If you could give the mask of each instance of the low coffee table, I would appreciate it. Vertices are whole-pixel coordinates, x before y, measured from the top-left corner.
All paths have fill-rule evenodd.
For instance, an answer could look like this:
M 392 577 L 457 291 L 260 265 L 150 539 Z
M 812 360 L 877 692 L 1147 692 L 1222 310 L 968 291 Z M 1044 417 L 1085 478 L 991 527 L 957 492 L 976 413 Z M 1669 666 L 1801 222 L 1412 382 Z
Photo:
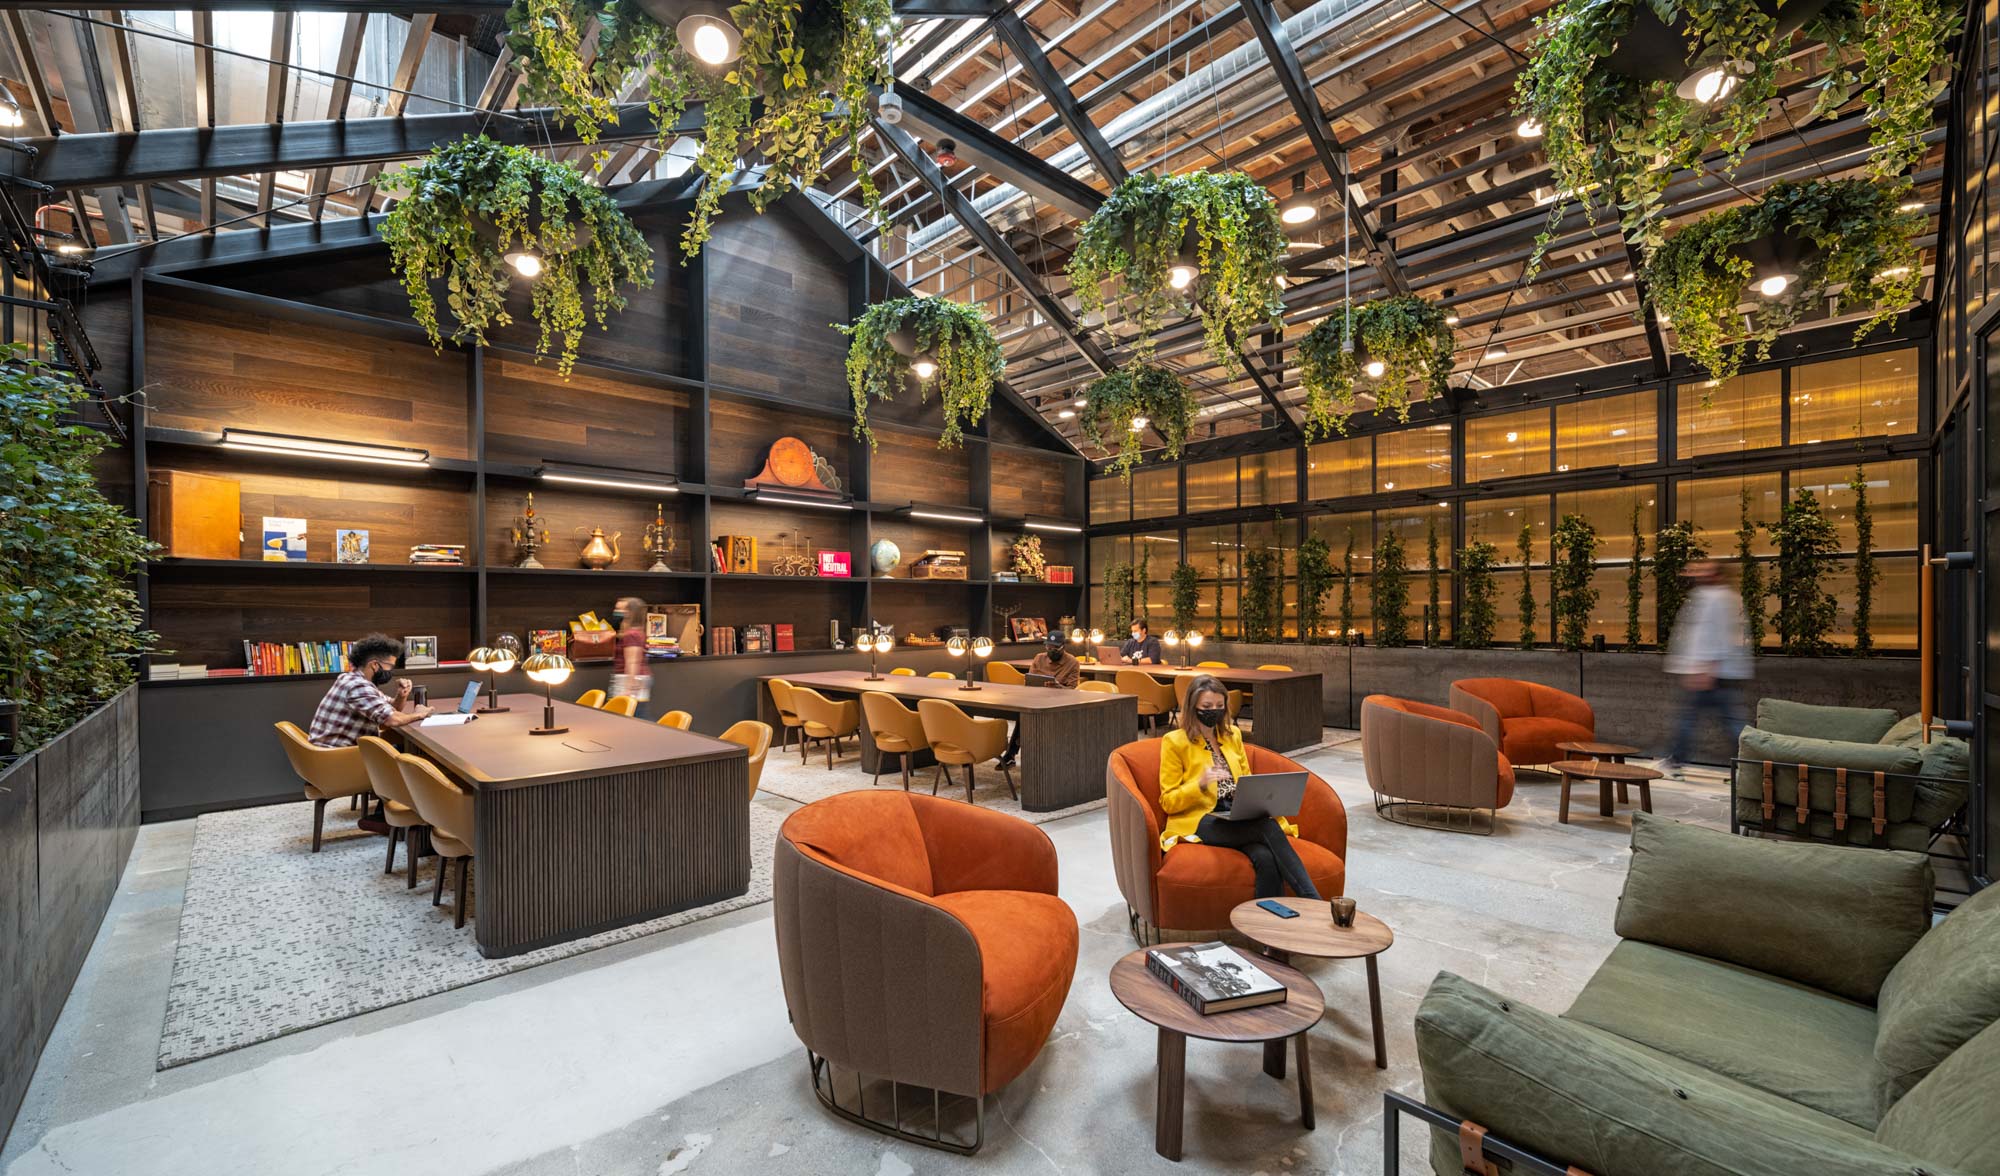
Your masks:
M 1560 823 L 1568 823 L 1571 787 L 1573 780 L 1596 781 L 1599 786 L 1599 813 L 1607 818 L 1613 815 L 1612 789 L 1615 783 L 1622 794 L 1627 784 L 1637 784 L 1642 810 L 1651 814 L 1650 781 L 1663 778 L 1663 773 L 1643 766 L 1597 760 L 1565 760 L 1548 765 L 1561 776 Z
M 1596 741 L 1562 741 L 1555 745 L 1558 751 L 1564 753 L 1565 758 L 1575 760 L 1599 760 L 1622 764 L 1630 756 L 1643 754 L 1642 749 L 1622 744 Z M 1616 795 L 1619 803 L 1628 803 L 1627 781 L 1616 781 Z
M 1365 959 L 1376 1068 L 1387 1069 L 1377 956 L 1394 944 L 1394 932 L 1379 918 L 1357 910 L 1353 927 L 1341 928 L 1332 921 L 1330 901 L 1287 897 L 1277 901 L 1298 912 L 1298 918 L 1286 919 L 1272 914 L 1248 900 L 1231 910 L 1231 927 L 1266 949 L 1268 958 L 1288 963 L 1293 954 L 1332 959 Z M 1277 1073 L 1282 1074 L 1283 1057 L 1281 1049 L 1276 1056 Z M 1272 1056 L 1267 1046 L 1266 1069 L 1272 1066 Z
M 1158 1028 L 1157 1064 L 1156 1151 L 1167 1160 L 1181 1160 L 1185 1092 L 1185 1053 L 1187 1037 L 1230 1043 L 1265 1043 L 1265 1071 L 1281 1079 L 1284 1043 L 1295 1040 L 1302 1124 L 1310 1131 L 1315 1125 L 1306 1032 L 1319 1021 L 1324 1009 L 1323 999 L 1315 983 L 1294 968 L 1266 957 L 1258 965 L 1289 990 L 1285 1002 L 1208 1015 L 1198 1013 L 1146 969 L 1146 948 L 1131 952 L 1116 963 L 1110 973 L 1112 993 L 1128 1010 Z M 1274 1074 L 1269 1060 L 1274 1046 L 1281 1063 Z

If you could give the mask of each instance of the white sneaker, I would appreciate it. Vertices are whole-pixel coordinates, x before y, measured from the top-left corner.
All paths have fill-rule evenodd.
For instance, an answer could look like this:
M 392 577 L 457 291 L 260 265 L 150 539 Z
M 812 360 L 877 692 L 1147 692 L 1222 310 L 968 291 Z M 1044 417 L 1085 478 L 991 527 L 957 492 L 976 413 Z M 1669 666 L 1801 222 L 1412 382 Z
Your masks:
M 1655 769 L 1665 776 L 1679 778 L 1682 774 L 1686 765 L 1671 759 L 1662 759 L 1656 762 Z

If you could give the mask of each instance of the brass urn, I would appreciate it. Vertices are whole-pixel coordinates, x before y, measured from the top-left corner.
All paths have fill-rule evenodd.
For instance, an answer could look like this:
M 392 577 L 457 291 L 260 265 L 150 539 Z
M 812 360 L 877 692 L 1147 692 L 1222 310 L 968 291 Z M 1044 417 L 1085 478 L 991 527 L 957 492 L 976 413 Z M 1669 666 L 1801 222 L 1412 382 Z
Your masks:
M 623 532 L 613 532 L 608 538 L 602 528 L 590 528 L 588 538 L 581 544 L 580 561 L 586 567 L 593 570 L 602 570 L 616 562 L 620 555 L 618 542 Z M 578 533 L 582 532 L 583 528 L 578 527 Z

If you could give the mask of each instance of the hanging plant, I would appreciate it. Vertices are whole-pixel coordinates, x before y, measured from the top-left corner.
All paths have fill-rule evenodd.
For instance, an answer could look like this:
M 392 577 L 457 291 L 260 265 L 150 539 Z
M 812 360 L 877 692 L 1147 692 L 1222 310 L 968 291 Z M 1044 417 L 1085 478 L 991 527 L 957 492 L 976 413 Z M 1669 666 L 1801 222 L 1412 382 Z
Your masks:
M 1518 596 L 1519 630 L 1520 645 L 1523 650 L 1535 649 L 1538 634 L 1535 625 L 1537 609 L 1532 574 L 1534 550 L 1533 522 L 1524 519 L 1517 541 L 1517 554 L 1522 570 L 1522 585 Z
M 1346 431 L 1349 416 L 1356 410 L 1357 383 L 1372 391 L 1375 410 L 1394 414 L 1399 421 L 1409 420 L 1412 381 L 1422 381 L 1422 398 L 1441 398 L 1447 390 L 1456 342 L 1445 311 L 1431 302 L 1413 295 L 1377 299 L 1357 305 L 1341 303 L 1310 329 L 1300 342 L 1298 356 L 1304 398 L 1302 427 L 1308 440 Z M 1352 351 L 1346 347 L 1351 328 L 1354 343 Z
M 1407 621 L 1408 591 L 1406 550 L 1393 528 L 1384 528 L 1376 544 L 1371 589 L 1371 616 L 1377 644 L 1385 648 L 1400 648 L 1408 645 Z
M 1177 563 L 1170 576 L 1170 604 L 1175 628 L 1185 633 L 1194 628 L 1200 602 L 1200 583 L 1198 571 L 1193 565 L 1184 562 Z
M 1856 603 L 1853 629 L 1855 654 L 1869 657 L 1874 651 L 1872 632 L 1872 609 L 1873 591 L 1882 576 L 1874 555 L 1872 510 L 1868 501 L 1868 484 L 1863 467 L 1857 466 L 1848 484 L 1854 495 L 1853 517 L 1856 531 Z
M 386 215 L 377 231 L 389 247 L 393 267 L 410 298 L 413 316 L 437 348 L 445 338 L 430 282 L 443 278 L 448 289 L 447 304 L 456 324 L 449 334 L 451 341 L 485 344 L 487 330 L 512 324 L 505 302 L 515 280 L 531 281 L 531 312 L 540 329 L 537 356 L 548 355 L 554 342 L 561 376 L 571 374 L 587 316 L 603 328 L 607 313 L 625 308 L 622 286 L 652 287 L 652 249 L 614 201 L 573 167 L 519 147 L 501 145 L 482 136 L 468 136 L 387 177 L 384 186 L 408 192 Z
M 1322 535 L 1314 534 L 1307 536 L 1299 545 L 1296 556 L 1298 577 L 1299 633 L 1301 640 L 1309 644 L 1319 644 L 1324 638 L 1324 600 L 1339 575 L 1334 568 L 1330 546 Z
M 1555 554 L 1551 574 L 1551 613 L 1556 624 L 1558 643 L 1565 650 L 1575 652 L 1584 649 L 1591 614 L 1598 602 L 1599 594 L 1593 582 L 1599 539 L 1593 526 L 1581 516 L 1568 513 L 1560 519 L 1551 538 Z
M 1454 625 L 1455 644 L 1461 649 L 1484 649 L 1492 646 L 1497 626 L 1497 586 L 1493 572 L 1499 555 L 1493 543 L 1478 541 L 1460 550 L 1457 556 L 1461 603 Z
M 1746 641 L 1754 656 L 1760 653 L 1766 628 L 1766 599 L 1768 592 L 1765 583 L 1763 568 L 1755 559 L 1754 546 L 1758 525 L 1752 518 L 1752 493 L 1746 485 L 1741 489 L 1739 499 L 1739 527 L 1737 531 L 1737 555 L 1740 566 L 1739 590 L 1746 619 Z
M 1278 640 L 1280 617 L 1276 554 L 1266 549 L 1247 553 L 1243 561 L 1245 580 L 1241 600 L 1240 619 L 1242 639 L 1247 642 L 1268 642 Z
M 1779 521 L 1766 525 L 1777 549 L 1776 575 L 1771 589 L 1778 599 L 1776 627 L 1785 654 L 1815 656 L 1825 654 L 1837 614 L 1837 601 L 1822 582 L 1839 547 L 1837 535 L 1812 491 L 1801 486 L 1781 510 Z
M 986 413 L 994 384 L 1004 377 L 1005 356 L 980 308 L 941 298 L 915 296 L 874 303 L 851 325 L 834 324 L 851 338 L 845 367 L 854 409 L 854 436 L 876 444 L 866 416 L 869 400 L 892 400 L 913 376 L 918 382 L 920 399 L 927 399 L 933 384 L 940 394 L 943 418 L 939 448 L 958 447 L 967 428 L 976 425 Z
M 1142 460 L 1141 444 L 1148 427 L 1165 441 L 1164 460 L 1178 459 L 1199 408 L 1193 394 L 1178 374 L 1160 366 L 1134 362 L 1097 379 L 1083 393 L 1087 402 L 1080 421 L 1086 441 L 1103 450 L 1117 449 L 1109 468 L 1127 479 Z
M 1644 273 L 1650 299 L 1660 314 L 1671 318 L 1681 349 L 1716 382 L 1735 376 L 1747 356 L 1759 362 L 1767 360 L 1774 340 L 1838 286 L 1842 310 L 1872 309 L 1872 315 L 1855 329 L 1856 342 L 1915 300 L 1921 280 L 1914 236 L 1925 222 L 1919 213 L 1901 211 L 1901 190 L 1885 183 L 1853 179 L 1774 183 L 1757 202 L 1708 214 L 1688 225 L 1646 258 Z M 1747 333 L 1737 307 L 1747 300 L 1755 304 Z M 1766 294 L 1756 283 L 1784 278 Z
M 628 78 L 640 77 L 663 152 L 681 137 L 676 125 L 692 106 L 701 108 L 701 149 L 694 166 L 705 179 L 681 242 L 686 256 L 698 254 L 725 193 L 743 161 L 750 160 L 763 174 L 749 198 L 758 212 L 787 192 L 817 183 L 831 148 L 845 142 L 863 202 L 879 225 L 887 222 L 858 143 L 874 109 L 871 89 L 892 83 L 891 50 L 898 26 L 890 0 L 740 0 L 727 10 L 729 21 L 711 23 L 740 33 L 735 60 L 711 65 L 694 51 L 717 56 L 701 39 L 688 46 L 654 14 L 679 15 L 676 8 L 659 0 L 515 0 L 507 13 L 507 43 L 523 73 L 522 92 L 529 101 L 549 104 L 586 144 L 596 142 L 603 128 L 616 122 Z M 594 19 L 599 29 L 594 56 L 586 63 L 582 47 L 586 27 Z
M 1536 22 L 1542 31 L 1516 84 L 1516 113 L 1538 126 L 1558 195 L 1529 265 L 1534 270 L 1570 199 L 1618 213 L 1627 240 L 1649 249 L 1662 243 L 1665 190 L 1675 171 L 1699 168 L 1705 152 L 1720 151 L 1722 171 L 1732 171 L 1756 138 L 1769 112 L 1795 31 L 1828 46 L 1833 62 L 1807 119 L 1829 116 L 1858 95 L 1871 127 L 1870 173 L 1900 186 L 1921 154 L 1939 84 L 1934 82 L 1958 22 L 1957 10 L 1937 0 L 1876 0 L 1865 11 L 1858 0 L 1739 0 L 1707 5 L 1666 0 L 1561 0 Z M 1860 51 L 1858 64 L 1842 58 L 1849 49 Z
M 1645 540 L 1640 527 L 1640 508 L 1635 499 L 1630 512 L 1632 555 L 1627 577 L 1626 621 L 1625 642 L 1628 650 L 1637 650 L 1641 642 L 1641 608 L 1643 591 Z
M 1680 520 L 1660 528 L 1656 535 L 1653 574 L 1655 589 L 1657 641 L 1662 649 L 1668 647 L 1676 621 L 1689 593 L 1686 571 L 1689 566 L 1706 558 L 1707 553 L 1692 522 Z
M 1168 317 L 1197 310 L 1204 324 L 1207 352 L 1232 375 L 1242 371 L 1238 348 L 1251 344 L 1256 333 L 1281 328 L 1283 307 L 1276 281 L 1283 271 L 1288 246 L 1275 202 L 1263 185 L 1241 172 L 1214 173 L 1198 170 L 1181 176 L 1137 173 L 1118 185 L 1081 229 L 1066 271 L 1083 313 L 1103 313 L 1107 307 L 1106 284 L 1118 281 L 1121 312 L 1139 329 L 1131 342 L 1134 355 L 1149 359 L 1154 349 L 1153 337 Z

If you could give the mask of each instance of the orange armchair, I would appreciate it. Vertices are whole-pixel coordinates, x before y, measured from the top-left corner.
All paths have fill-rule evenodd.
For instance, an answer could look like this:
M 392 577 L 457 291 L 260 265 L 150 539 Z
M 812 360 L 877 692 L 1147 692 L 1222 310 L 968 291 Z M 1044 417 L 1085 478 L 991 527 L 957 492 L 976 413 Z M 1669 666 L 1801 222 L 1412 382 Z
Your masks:
M 1538 683 L 1500 678 L 1461 679 L 1450 684 L 1449 707 L 1472 717 L 1495 743 L 1501 753 L 1514 765 L 1552 763 L 1564 757 L 1555 744 L 1567 741 L 1587 741 L 1595 739 L 1594 712 L 1588 703 L 1575 695 Z
M 1364 768 L 1379 816 L 1397 823 L 1431 825 L 1408 819 L 1411 808 L 1464 811 L 1471 830 L 1473 811 L 1485 811 L 1490 834 L 1498 810 L 1509 803 L 1516 787 L 1513 769 L 1507 758 L 1472 716 L 1443 707 L 1377 694 L 1363 698 L 1360 714 Z
M 1112 752 L 1107 768 L 1107 790 L 1114 871 L 1129 909 L 1135 940 L 1156 942 L 1160 927 L 1189 932 L 1218 931 L 1230 927 L 1229 912 L 1254 895 L 1254 874 L 1248 858 L 1234 850 L 1183 841 L 1170 851 L 1160 850 L 1160 837 L 1167 818 L 1159 800 L 1160 740 L 1130 742 Z M 1338 795 L 1320 778 L 1311 774 L 1296 823 L 1300 834 L 1292 843 L 1322 896 L 1330 898 L 1344 893 L 1347 816 Z M 1256 745 L 1245 745 L 1252 773 L 1306 770 L 1287 757 Z
M 1018 1077 L 1037 1058 L 1064 1004 L 1075 971 L 1079 934 L 1076 916 L 1057 895 L 1057 857 L 1047 834 L 1018 818 L 916 793 L 856 791 L 808 804 L 784 821 L 774 855 L 775 926 L 782 982 L 793 1028 L 806 1047 L 815 1093 L 831 1111 L 877 1131 L 966 1153 L 983 1144 L 984 1097 Z M 976 1099 L 979 1128 L 969 1147 L 866 1118 L 835 1101 L 829 1064 L 863 1075 Z

